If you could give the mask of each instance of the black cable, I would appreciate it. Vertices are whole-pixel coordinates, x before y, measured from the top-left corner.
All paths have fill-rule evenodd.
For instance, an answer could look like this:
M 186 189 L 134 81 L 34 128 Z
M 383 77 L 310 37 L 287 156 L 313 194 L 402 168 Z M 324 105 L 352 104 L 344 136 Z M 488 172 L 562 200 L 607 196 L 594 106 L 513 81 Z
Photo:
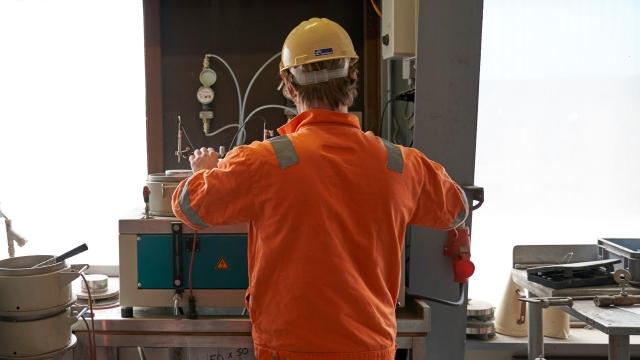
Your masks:
M 267 121 L 265 117 L 260 115 L 255 115 L 245 120 L 243 123 L 238 129 L 234 135 L 232 139 L 228 148 L 227 153 L 232 149 L 233 144 L 241 130 L 243 129 L 248 122 L 250 120 L 254 118 L 261 118 L 265 122 Z
M 379 136 L 382 136 L 382 132 L 383 128 L 385 113 L 388 106 L 392 101 L 398 101 L 415 102 L 415 88 L 411 88 L 394 95 L 384 104 L 383 110 L 381 114 L 379 127 L 378 132 Z M 393 120 L 397 127 L 399 127 L 394 117 L 392 112 L 391 116 Z M 388 134 L 390 139 L 391 141 L 391 134 Z
M 380 119 L 378 132 L 378 136 L 382 136 L 382 132 L 383 128 L 385 114 L 388 106 L 392 101 L 394 101 L 396 100 L 392 97 L 391 99 L 387 100 L 384 107 L 383 108 Z M 393 116 L 393 115 L 394 114 L 390 115 Z

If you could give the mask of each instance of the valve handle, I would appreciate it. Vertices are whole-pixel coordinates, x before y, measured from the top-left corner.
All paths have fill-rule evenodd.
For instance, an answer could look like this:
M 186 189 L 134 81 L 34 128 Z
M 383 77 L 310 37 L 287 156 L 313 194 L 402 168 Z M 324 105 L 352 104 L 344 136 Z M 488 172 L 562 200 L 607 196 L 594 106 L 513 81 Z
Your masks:
M 148 186 L 144 186 L 143 191 L 143 198 L 145 203 L 149 203 L 150 191 L 150 190 Z

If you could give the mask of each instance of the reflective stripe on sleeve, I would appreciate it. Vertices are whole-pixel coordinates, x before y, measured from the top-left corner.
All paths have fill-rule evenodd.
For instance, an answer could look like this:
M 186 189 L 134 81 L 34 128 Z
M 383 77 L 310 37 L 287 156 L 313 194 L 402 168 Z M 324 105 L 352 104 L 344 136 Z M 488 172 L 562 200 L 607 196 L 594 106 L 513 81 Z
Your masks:
M 189 221 L 193 224 L 199 227 L 204 228 L 209 227 L 197 214 L 193 209 L 190 204 L 189 193 L 189 182 L 192 180 L 189 178 L 183 187 L 180 197 L 179 202 L 180 208 Z
M 403 172 L 404 162 L 402 153 L 399 147 L 388 141 L 384 139 L 381 139 L 386 149 L 387 153 L 387 167 L 389 170 L 401 173 Z
M 281 168 L 281 169 L 285 169 L 298 163 L 298 157 L 292 142 L 287 136 L 279 136 L 269 140 L 273 148 Z

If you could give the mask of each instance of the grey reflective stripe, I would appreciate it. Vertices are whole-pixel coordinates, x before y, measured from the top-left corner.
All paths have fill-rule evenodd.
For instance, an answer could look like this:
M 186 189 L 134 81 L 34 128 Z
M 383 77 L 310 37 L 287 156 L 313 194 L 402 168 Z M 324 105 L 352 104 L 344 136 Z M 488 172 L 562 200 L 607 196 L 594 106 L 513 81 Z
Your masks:
M 385 139 L 381 139 L 387 151 L 387 167 L 389 170 L 401 173 L 403 172 L 404 160 L 400 148 Z
M 269 140 L 273 148 L 281 168 L 281 169 L 285 169 L 298 163 L 298 157 L 292 142 L 287 136 L 279 136 Z
M 192 180 L 189 178 L 186 183 L 185 183 L 180 196 L 179 203 L 181 209 L 183 213 L 191 223 L 199 227 L 204 228 L 209 227 L 197 214 L 192 208 L 190 204 L 189 193 L 189 182 Z

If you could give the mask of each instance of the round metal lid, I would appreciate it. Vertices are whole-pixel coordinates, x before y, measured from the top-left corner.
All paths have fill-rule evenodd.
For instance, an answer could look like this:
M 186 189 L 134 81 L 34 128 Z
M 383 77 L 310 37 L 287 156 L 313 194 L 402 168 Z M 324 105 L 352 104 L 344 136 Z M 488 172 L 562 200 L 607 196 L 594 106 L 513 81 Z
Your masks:
M 35 268 L 31 268 L 31 267 L 55 257 L 50 255 L 30 255 L 4 259 L 5 260 L 0 260 L 0 276 L 21 276 L 38 275 L 58 271 L 66 267 L 66 262 L 60 262 Z
M 466 330 L 466 334 L 471 335 L 486 335 L 495 334 L 495 328 L 493 327 L 467 327 Z
M 493 316 L 494 312 L 493 306 L 489 303 L 481 300 L 469 299 L 467 306 L 467 316 Z
M 89 275 L 85 275 L 86 280 L 93 295 L 104 293 L 108 291 L 108 278 L 106 275 L 98 274 L 91 274 Z M 84 281 L 81 281 L 81 292 L 87 293 L 86 285 Z
M 30 311 L 0 311 L 0 321 L 30 321 L 37 320 L 50 317 L 56 315 L 60 313 L 72 305 L 76 302 L 76 297 L 72 296 L 68 302 L 49 308 Z
M 167 170 L 163 173 L 156 173 L 148 175 L 148 181 L 153 182 L 179 182 L 187 178 L 194 173 L 190 170 L 179 169 L 177 170 Z
M 192 175 L 193 173 L 193 171 L 192 170 L 184 169 L 174 169 L 170 170 L 166 170 L 165 172 L 165 175 L 170 176 L 182 176 L 187 177 Z

